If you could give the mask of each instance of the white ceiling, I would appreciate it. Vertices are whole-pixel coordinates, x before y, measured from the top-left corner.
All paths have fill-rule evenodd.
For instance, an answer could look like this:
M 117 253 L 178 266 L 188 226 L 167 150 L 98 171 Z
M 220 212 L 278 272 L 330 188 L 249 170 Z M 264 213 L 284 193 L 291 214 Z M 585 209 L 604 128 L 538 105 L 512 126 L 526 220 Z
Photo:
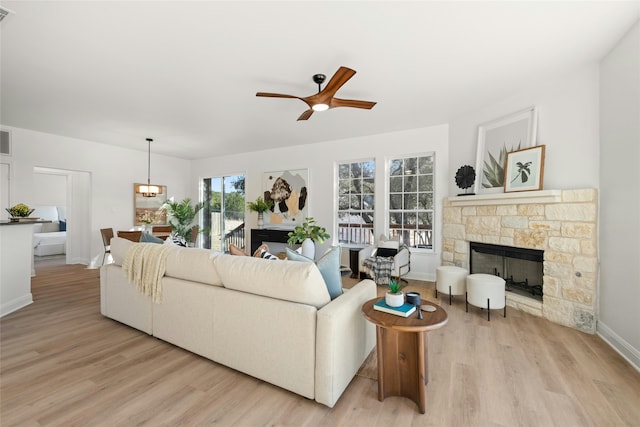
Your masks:
M 189 159 L 325 141 L 435 125 L 509 95 L 520 88 L 597 61 L 604 56 L 640 17 L 640 2 L 551 2 L 518 2 L 282 1 L 197 1 L 193 2 L 125 1 L 2 1 L 2 6 L 15 12 L 1 22 L 1 124 L 147 151 L 145 137 L 155 138 L 152 152 Z M 308 107 L 297 99 L 256 98 L 257 90 L 307 96 L 318 90 L 310 77 L 319 72 L 330 76 L 342 65 L 355 69 L 358 73 L 337 92 L 338 97 L 379 102 L 372 110 L 338 108 L 315 114 L 306 122 L 295 120 Z

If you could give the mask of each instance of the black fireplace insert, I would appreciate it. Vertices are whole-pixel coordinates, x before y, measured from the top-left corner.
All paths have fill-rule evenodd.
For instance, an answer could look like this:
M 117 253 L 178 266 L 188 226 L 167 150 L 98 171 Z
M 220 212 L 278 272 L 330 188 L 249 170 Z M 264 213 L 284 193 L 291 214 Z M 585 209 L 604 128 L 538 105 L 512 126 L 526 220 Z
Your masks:
M 539 250 L 498 245 L 475 242 L 470 242 L 470 256 L 469 260 L 470 274 L 484 273 L 496 275 L 505 279 L 507 291 L 530 297 L 541 301 L 543 294 L 543 267 L 544 251 Z

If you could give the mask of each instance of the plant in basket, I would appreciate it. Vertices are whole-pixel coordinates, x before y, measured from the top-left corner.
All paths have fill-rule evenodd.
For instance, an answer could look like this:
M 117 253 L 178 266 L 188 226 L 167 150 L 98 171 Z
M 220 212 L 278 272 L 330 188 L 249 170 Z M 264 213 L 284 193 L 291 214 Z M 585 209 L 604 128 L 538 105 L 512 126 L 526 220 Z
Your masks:
M 34 209 L 28 208 L 30 207 L 22 203 L 20 203 L 10 208 L 6 208 L 5 210 L 9 213 L 11 217 L 16 218 L 26 218 L 33 213 Z

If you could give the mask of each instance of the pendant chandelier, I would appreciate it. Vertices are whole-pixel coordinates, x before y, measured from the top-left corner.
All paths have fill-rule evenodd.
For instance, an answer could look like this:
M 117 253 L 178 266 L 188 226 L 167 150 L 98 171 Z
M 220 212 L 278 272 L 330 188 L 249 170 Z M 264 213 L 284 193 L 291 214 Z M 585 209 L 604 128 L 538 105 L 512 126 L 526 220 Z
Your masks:
M 150 184 L 150 146 L 154 139 L 148 138 L 146 140 L 148 143 L 148 174 L 147 185 L 138 185 L 136 189 L 136 193 L 140 194 L 144 197 L 156 197 L 156 195 L 162 193 L 162 188 L 159 186 Z

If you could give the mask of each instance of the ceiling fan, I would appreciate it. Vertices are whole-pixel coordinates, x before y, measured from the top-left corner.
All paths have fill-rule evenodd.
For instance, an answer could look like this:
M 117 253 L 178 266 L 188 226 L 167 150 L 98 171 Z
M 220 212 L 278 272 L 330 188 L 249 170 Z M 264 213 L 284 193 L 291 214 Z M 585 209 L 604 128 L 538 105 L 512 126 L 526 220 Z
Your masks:
M 331 108 L 342 107 L 349 107 L 367 109 L 373 108 L 376 104 L 376 102 L 340 99 L 334 97 L 335 93 L 357 72 L 349 68 L 341 66 L 336 72 L 323 89 L 321 89 L 321 85 L 327 77 L 323 74 L 315 74 L 312 79 L 318 86 L 318 93 L 304 98 L 292 95 L 262 92 L 257 92 L 256 96 L 263 97 L 286 98 L 291 98 L 300 99 L 308 105 L 309 109 L 302 113 L 297 120 L 307 120 L 312 115 L 314 111 L 324 111 Z

